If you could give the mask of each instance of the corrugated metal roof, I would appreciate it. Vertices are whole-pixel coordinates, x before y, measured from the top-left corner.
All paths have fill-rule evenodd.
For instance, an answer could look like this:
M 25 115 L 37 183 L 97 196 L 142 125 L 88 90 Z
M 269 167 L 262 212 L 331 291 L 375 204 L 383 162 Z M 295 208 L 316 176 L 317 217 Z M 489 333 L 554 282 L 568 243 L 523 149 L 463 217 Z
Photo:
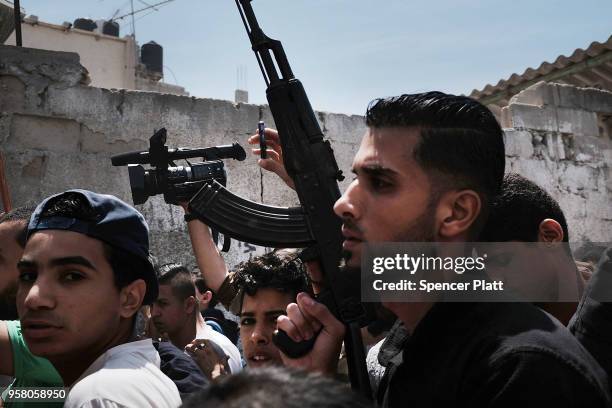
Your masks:
M 481 90 L 473 90 L 469 96 L 489 105 L 505 106 L 513 95 L 530 86 L 540 81 L 555 82 L 584 87 L 594 87 L 602 89 L 612 90 L 612 35 L 605 43 L 595 42 L 591 43 L 587 49 L 577 49 L 568 57 L 561 55 L 552 63 L 544 62 L 536 69 L 528 68 L 521 74 L 513 74 L 507 79 L 502 79 L 495 85 L 488 84 Z

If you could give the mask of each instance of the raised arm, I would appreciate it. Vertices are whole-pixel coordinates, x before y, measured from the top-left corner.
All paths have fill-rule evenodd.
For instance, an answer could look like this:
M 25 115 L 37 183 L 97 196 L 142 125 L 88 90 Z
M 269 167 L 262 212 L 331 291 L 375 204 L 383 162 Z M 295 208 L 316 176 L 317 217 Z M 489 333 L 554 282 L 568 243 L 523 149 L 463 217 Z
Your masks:
M 258 160 L 259 166 L 278 175 L 285 183 L 289 187 L 295 191 L 295 184 L 292 178 L 288 174 L 284 166 L 283 159 L 283 154 L 278 133 L 275 129 L 265 128 L 265 142 L 266 142 L 268 158 Z M 255 144 L 259 145 L 259 136 L 257 133 L 248 138 L 248 144 Z M 256 155 L 260 155 L 260 148 L 252 148 L 252 153 Z
M 202 275 L 210 289 L 216 293 L 228 275 L 228 271 L 227 266 L 214 241 L 209 227 L 198 219 L 193 219 L 187 223 L 190 238 L 195 258 Z M 185 209 L 187 215 L 189 211 L 186 203 L 180 205 Z

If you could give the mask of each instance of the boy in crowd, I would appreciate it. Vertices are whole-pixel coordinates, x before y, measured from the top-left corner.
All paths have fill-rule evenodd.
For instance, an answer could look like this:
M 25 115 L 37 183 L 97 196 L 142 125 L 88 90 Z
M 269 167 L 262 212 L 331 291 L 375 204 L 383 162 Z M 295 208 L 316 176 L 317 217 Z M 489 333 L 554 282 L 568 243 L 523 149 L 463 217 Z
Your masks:
M 232 373 L 238 373 L 242 368 L 240 354 L 236 346 L 225 336 L 207 325 L 199 310 L 195 285 L 191 273 L 183 266 L 179 264 L 169 264 L 160 268 L 159 285 L 159 294 L 151 309 L 151 317 L 159 333 L 167 335 L 172 343 L 179 349 L 183 349 L 195 339 L 203 340 L 204 339 L 213 341 L 220 347 L 229 358 L 228 363 Z
M 276 318 L 285 312 L 287 305 L 294 302 L 298 292 L 311 292 L 311 288 L 304 265 L 294 250 L 278 250 L 252 259 L 239 265 L 234 272 L 230 273 L 213 240 L 209 227 L 189 214 L 187 206 L 182 205 L 186 212 L 185 218 L 188 223 L 189 233 L 197 263 L 204 279 L 222 305 L 240 316 L 240 336 L 243 348 L 243 353 L 248 367 L 282 363 L 278 349 L 272 342 L 272 336 L 276 327 Z
M 489 218 L 481 236 L 481 241 L 490 242 L 541 243 L 539 245 L 531 244 L 520 246 L 515 244 L 508 250 L 516 252 L 506 254 L 503 277 L 506 285 L 517 287 L 519 291 L 524 287 L 547 288 L 549 295 L 544 297 L 537 305 L 554 316 L 566 326 L 575 312 L 586 283 L 587 272 L 581 273 L 574 260 L 569 245 L 569 232 L 564 214 L 558 203 L 541 187 L 519 174 L 511 173 L 504 176 L 501 192 L 493 201 Z M 519 262 L 530 264 L 529 271 L 517 266 Z M 554 301 L 555 298 L 567 301 Z
M 235 308 L 240 318 L 240 334 L 245 359 L 249 367 L 258 367 L 266 365 L 282 365 L 279 349 L 272 342 L 272 337 L 276 327 L 276 321 L 279 316 L 285 314 L 286 306 L 295 301 L 297 294 L 301 292 L 311 292 L 308 279 L 303 264 L 296 255 L 295 251 L 285 250 L 277 250 L 270 253 L 256 257 L 237 266 L 233 278 L 233 284 L 237 291 Z
M 179 407 L 181 400 L 175 384 L 160 371 L 160 358 L 150 339 L 136 340 L 133 335 L 135 317 L 141 305 L 151 303 L 157 297 L 158 287 L 152 264 L 149 259 L 148 227 L 141 214 L 133 208 L 115 197 L 84 190 L 70 190 L 46 199 L 38 205 L 28 225 L 28 239 L 21 259 L 18 264 L 19 276 L 17 303 L 24 338 L 33 354 L 47 358 L 54 366 L 70 390 L 65 403 L 65 407 L 118 406 Z
M 8 390 L 12 388 L 35 387 L 63 387 L 63 381 L 51 363 L 46 359 L 32 355 L 25 342 L 21 329 L 21 323 L 17 320 L 0 321 L 0 374 L 5 375 L 12 380 L 9 387 L 3 392 L 3 396 L 8 396 Z M 28 224 L 35 207 L 18 207 L 0 217 L 0 275 L 3 287 L 10 289 L 4 293 L 2 310 L 10 313 L 2 315 L 7 319 L 17 319 L 15 298 L 19 272 L 17 268 L 17 264 L 22 255 L 26 240 Z M 168 343 L 153 343 L 161 358 L 161 369 L 177 386 L 181 395 L 186 395 L 200 388 L 206 384 L 206 380 L 196 364 L 180 350 Z M 15 401 L 4 405 L 17 408 L 22 406 L 26 403 Z

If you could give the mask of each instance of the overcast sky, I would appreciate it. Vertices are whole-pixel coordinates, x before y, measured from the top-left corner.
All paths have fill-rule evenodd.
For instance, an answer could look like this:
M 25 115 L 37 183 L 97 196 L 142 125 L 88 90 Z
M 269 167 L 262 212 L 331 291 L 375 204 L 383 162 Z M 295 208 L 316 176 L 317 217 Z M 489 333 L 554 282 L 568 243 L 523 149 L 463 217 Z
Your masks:
M 368 102 L 376 97 L 431 90 L 468 94 L 475 88 L 479 89 L 546 61 L 552 62 L 560 54 L 569 55 L 577 48 L 585 48 L 593 41 L 605 42 L 612 33 L 612 1 L 608 0 L 358 0 L 253 0 L 252 4 L 261 26 L 270 37 L 281 40 L 295 74 L 303 82 L 314 109 L 351 114 L 363 114 Z M 247 71 L 246 85 L 251 103 L 265 103 L 265 85 L 249 43 L 234 0 L 176 0 L 165 5 L 135 14 L 136 38 L 141 45 L 153 39 L 164 47 L 165 82 L 183 85 L 193 96 L 232 100 L 238 83 L 237 70 L 240 66 Z M 119 9 L 117 16 L 130 12 L 130 0 L 20 0 L 27 14 L 35 14 L 43 21 L 57 24 L 83 17 L 108 19 Z M 130 18 L 121 19 L 121 36 L 132 33 Z M 133 0 L 135 10 L 147 7 L 142 0 Z M 151 5 L 162 0 L 144 0 Z

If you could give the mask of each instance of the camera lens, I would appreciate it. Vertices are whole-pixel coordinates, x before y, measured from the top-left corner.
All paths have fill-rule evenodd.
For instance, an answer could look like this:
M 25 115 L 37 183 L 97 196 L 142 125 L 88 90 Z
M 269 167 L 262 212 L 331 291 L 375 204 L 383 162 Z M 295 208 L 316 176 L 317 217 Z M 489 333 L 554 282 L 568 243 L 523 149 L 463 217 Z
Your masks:
M 132 197 L 134 204 L 143 204 L 148 198 L 150 194 L 147 190 L 147 183 L 146 179 L 148 175 L 149 171 L 145 171 L 144 167 L 140 165 L 128 165 L 128 170 L 130 182 Z

